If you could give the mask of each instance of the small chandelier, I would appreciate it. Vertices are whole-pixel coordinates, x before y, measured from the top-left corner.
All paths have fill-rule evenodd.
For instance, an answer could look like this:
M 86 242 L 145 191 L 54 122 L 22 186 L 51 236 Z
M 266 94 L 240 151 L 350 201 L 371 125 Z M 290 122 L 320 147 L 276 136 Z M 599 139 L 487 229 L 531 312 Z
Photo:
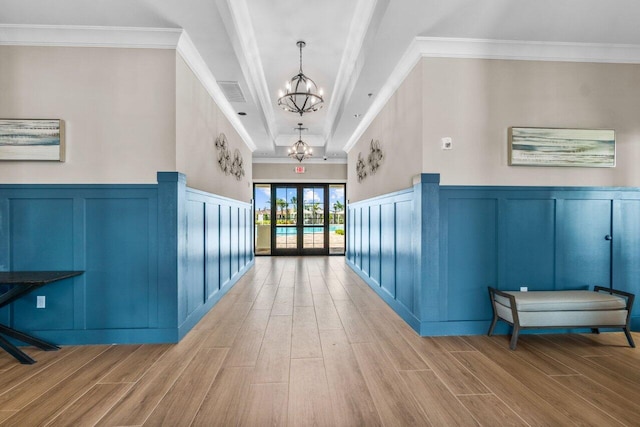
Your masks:
M 302 70 L 302 48 L 307 45 L 303 40 L 296 43 L 300 50 L 300 64 L 299 73 L 292 77 L 290 81 L 286 82 L 286 87 L 284 93 L 281 89 L 279 92 L 279 97 L 277 102 L 284 110 L 300 114 L 300 116 L 307 112 L 316 111 L 322 107 L 323 99 L 323 94 L 322 89 L 318 90 L 317 86 L 314 81 L 306 76 Z
M 302 141 L 301 136 L 301 131 L 308 129 L 302 127 L 302 123 L 298 123 L 298 128 L 293 128 L 299 130 L 299 140 L 294 143 L 291 148 L 288 149 L 288 156 L 301 162 L 305 159 L 312 157 L 312 150 L 306 142 Z

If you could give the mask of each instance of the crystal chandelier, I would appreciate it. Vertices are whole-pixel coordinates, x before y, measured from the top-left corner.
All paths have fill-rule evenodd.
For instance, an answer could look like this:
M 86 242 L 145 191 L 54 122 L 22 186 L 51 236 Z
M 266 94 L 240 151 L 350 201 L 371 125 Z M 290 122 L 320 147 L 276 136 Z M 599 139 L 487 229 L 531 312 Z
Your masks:
M 288 150 L 288 156 L 301 162 L 305 159 L 312 157 L 312 150 L 306 142 L 302 141 L 301 136 L 302 130 L 308 129 L 302 127 L 302 123 L 298 123 L 298 128 L 294 128 L 299 130 L 299 139 Z
M 317 86 L 314 81 L 306 76 L 302 70 L 302 48 L 307 45 L 303 40 L 296 43 L 300 50 L 300 64 L 299 73 L 292 77 L 290 81 L 286 82 L 286 86 L 285 91 L 279 91 L 279 97 L 277 102 L 284 110 L 300 114 L 300 116 L 307 112 L 316 111 L 322 107 L 323 99 L 323 94 L 322 89 L 318 90 Z

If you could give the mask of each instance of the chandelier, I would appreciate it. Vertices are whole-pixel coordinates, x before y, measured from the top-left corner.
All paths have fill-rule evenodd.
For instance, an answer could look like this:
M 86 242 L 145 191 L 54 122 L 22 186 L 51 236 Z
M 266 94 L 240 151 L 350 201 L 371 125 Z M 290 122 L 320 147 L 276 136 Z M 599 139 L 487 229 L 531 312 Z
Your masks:
M 301 136 L 301 131 L 308 129 L 302 127 L 302 123 L 298 123 L 298 128 L 293 128 L 299 130 L 299 140 L 294 143 L 291 148 L 288 149 L 288 156 L 301 162 L 305 159 L 312 157 L 312 150 L 306 142 L 302 141 Z
M 322 107 L 323 99 L 323 94 L 322 89 L 318 90 L 317 86 L 314 81 L 306 76 L 302 70 L 302 49 L 307 45 L 303 40 L 296 43 L 300 50 L 300 64 L 299 73 L 292 77 L 290 81 L 286 82 L 286 87 L 284 93 L 281 89 L 279 92 L 279 97 L 277 102 L 284 110 L 300 114 L 300 116 L 307 112 L 316 111 Z

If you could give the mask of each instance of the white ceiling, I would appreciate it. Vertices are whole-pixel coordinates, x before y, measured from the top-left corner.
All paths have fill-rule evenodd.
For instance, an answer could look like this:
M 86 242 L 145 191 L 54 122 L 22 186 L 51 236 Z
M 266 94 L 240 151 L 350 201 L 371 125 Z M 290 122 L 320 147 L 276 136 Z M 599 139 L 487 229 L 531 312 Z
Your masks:
M 388 84 L 399 63 L 406 60 L 406 53 L 423 37 L 551 42 L 557 45 L 589 44 L 626 45 L 640 46 L 640 1 L 635 0 L 362 0 L 5 0 L 0 0 L 0 24 L 166 28 L 183 28 L 217 81 L 238 81 L 246 99 L 245 103 L 230 103 L 234 111 L 247 113 L 239 121 L 255 145 L 254 160 L 273 158 L 289 161 L 284 154 L 286 147 L 298 138 L 295 128 L 301 121 L 307 129 L 302 137 L 313 146 L 317 158 L 325 154 L 331 159 L 345 159 L 344 149 L 350 145 L 373 115 L 377 97 L 388 96 L 392 87 Z M 276 104 L 277 92 L 299 70 L 297 40 L 303 40 L 308 44 L 303 51 L 303 71 L 325 91 L 325 106 L 319 111 L 301 116 L 281 110 Z

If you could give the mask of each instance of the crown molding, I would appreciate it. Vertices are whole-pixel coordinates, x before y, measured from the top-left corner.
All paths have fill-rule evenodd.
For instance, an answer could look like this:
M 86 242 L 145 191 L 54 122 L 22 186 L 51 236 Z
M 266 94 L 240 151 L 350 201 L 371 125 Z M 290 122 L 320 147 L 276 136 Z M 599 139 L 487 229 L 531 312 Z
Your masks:
M 355 12 L 351 21 L 348 34 L 332 92 L 332 98 L 330 103 L 328 103 L 327 118 L 323 131 L 324 140 L 328 140 L 334 132 L 338 121 L 338 117 L 342 112 L 347 99 L 350 95 L 357 80 L 360 74 L 364 61 L 362 49 L 367 35 L 377 25 L 371 25 L 374 20 L 374 15 L 378 6 L 378 0 L 357 0 L 355 8 Z
M 348 153 L 355 145 L 375 118 L 386 104 L 413 68 L 417 63 L 421 57 L 421 53 L 415 39 L 405 52 L 385 83 L 376 96 L 367 111 L 362 117 L 358 125 L 342 150 Z
M 211 71 L 208 67 L 189 37 L 185 30 L 182 34 L 177 45 L 177 51 L 181 56 L 202 84 L 242 139 L 249 149 L 253 152 L 257 147 L 248 133 L 231 105 L 224 95 Z
M 520 60 L 568 62 L 617 63 L 640 63 L 640 45 L 621 44 L 585 43 L 526 41 L 479 39 L 442 38 L 428 37 L 416 37 L 415 42 L 422 57 L 438 57 L 461 58 Z
M 431 57 L 454 58 L 520 60 L 563 62 L 605 63 L 640 64 L 640 45 L 553 42 L 472 39 L 425 37 L 416 37 L 409 46 L 370 106 L 357 127 L 343 148 L 346 153 L 350 151 L 420 59 Z
M 193 44 L 186 31 L 180 28 L 155 28 L 76 26 L 29 25 L 0 24 L 0 45 L 35 46 L 96 47 L 162 49 L 173 49 L 178 52 L 211 96 L 250 150 L 255 151 L 255 144 L 239 119 L 235 111 L 220 89 L 212 73 Z
M 230 37 L 248 87 L 256 102 L 260 107 L 260 113 L 265 123 L 268 136 L 273 141 L 277 132 L 276 120 L 273 108 L 273 104 L 266 80 L 252 20 L 246 0 L 226 0 L 226 7 L 219 7 L 220 12 L 229 15 L 231 19 L 225 19 L 224 22 Z
M 153 28 L 129 27 L 72 26 L 42 25 L 0 24 L 0 45 L 33 46 L 93 47 L 145 48 L 160 49 L 175 49 L 177 45 L 183 30 L 179 28 Z

